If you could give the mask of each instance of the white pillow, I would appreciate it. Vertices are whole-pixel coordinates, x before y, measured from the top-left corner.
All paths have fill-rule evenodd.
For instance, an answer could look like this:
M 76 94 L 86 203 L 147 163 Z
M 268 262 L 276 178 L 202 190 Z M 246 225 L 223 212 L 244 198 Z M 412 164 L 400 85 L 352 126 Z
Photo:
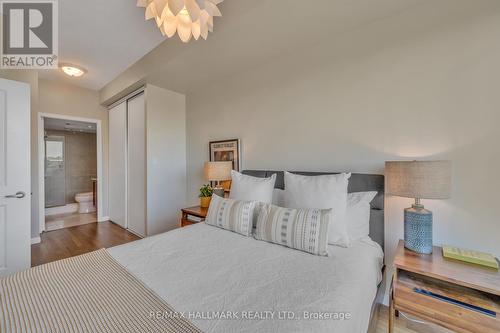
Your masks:
M 346 217 L 348 234 L 351 240 L 358 240 L 369 236 L 370 206 L 370 202 L 374 199 L 378 192 L 376 191 L 369 191 L 367 192 L 356 192 L 348 194 Z
M 303 176 L 285 172 L 285 207 L 294 208 L 307 208 L 328 209 L 332 208 L 332 219 L 329 229 L 329 244 L 337 245 L 345 247 L 350 247 L 350 242 L 345 221 L 347 202 L 347 190 L 350 173 L 344 173 L 332 175 L 310 176 Z
M 274 174 L 268 178 L 261 178 L 244 175 L 236 171 L 232 170 L 231 175 L 232 180 L 229 198 L 237 200 L 254 201 L 266 203 L 272 203 L 273 193 L 276 178 L 276 174 Z

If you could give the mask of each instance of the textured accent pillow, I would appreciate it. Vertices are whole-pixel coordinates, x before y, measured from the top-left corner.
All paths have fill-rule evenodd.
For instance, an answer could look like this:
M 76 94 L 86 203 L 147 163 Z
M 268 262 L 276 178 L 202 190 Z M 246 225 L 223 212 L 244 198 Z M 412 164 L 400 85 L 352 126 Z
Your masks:
M 350 247 L 350 241 L 345 220 L 347 203 L 347 191 L 350 173 L 344 173 L 331 175 L 309 176 L 299 175 L 285 172 L 285 207 L 296 208 L 303 208 L 332 209 L 332 221 L 330 224 L 329 235 L 328 239 L 330 244 L 346 247 Z
M 272 203 L 273 191 L 276 179 L 276 174 L 274 174 L 268 178 L 262 178 L 244 175 L 236 171 L 232 170 L 231 175 L 232 180 L 231 185 L 231 189 L 229 197 L 230 199 L 251 201 L 256 201 L 266 203 Z
M 350 239 L 355 240 L 361 239 L 369 236 L 370 206 L 371 201 L 374 199 L 378 192 L 376 191 L 369 191 L 365 192 L 356 192 L 348 194 L 346 215 L 347 229 Z
M 327 245 L 328 247 L 328 228 L 331 218 L 331 209 L 324 210 L 318 209 L 300 209 L 284 208 L 273 205 L 263 205 L 258 216 L 257 223 L 257 228 L 254 237 L 257 239 L 285 246 L 317 255 L 328 256 Z
M 213 195 L 205 221 L 206 224 L 218 227 L 238 233 L 248 237 L 252 232 L 252 222 L 256 203 L 252 201 L 241 201 L 222 198 L 216 195 Z

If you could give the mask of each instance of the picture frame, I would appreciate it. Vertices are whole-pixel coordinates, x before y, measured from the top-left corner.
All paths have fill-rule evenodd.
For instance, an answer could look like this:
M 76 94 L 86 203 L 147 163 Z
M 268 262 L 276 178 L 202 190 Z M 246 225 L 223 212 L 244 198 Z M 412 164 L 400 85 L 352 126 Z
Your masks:
M 211 141 L 209 143 L 209 161 L 233 161 L 233 170 L 240 172 L 241 168 L 241 160 L 240 139 L 229 139 L 225 140 Z M 225 181 L 220 183 L 224 190 L 228 192 L 231 186 L 231 181 Z

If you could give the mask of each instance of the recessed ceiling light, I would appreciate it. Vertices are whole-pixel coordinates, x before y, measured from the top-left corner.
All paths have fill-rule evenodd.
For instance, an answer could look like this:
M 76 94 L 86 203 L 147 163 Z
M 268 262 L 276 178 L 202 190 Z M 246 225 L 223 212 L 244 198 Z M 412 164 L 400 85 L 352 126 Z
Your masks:
M 80 67 L 74 65 L 68 64 L 60 64 L 60 68 L 61 68 L 63 72 L 69 76 L 74 77 L 79 77 L 83 75 L 87 72 L 86 70 Z

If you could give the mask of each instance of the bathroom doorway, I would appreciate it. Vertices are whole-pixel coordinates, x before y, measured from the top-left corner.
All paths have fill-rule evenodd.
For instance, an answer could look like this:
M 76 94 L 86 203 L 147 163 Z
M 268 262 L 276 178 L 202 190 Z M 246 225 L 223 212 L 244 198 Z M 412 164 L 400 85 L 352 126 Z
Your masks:
M 39 160 L 40 190 L 39 194 L 40 202 L 40 231 L 51 231 L 85 224 L 98 222 L 100 214 L 102 185 L 98 182 L 102 174 L 102 166 L 101 129 L 99 120 L 48 114 L 41 114 L 39 121 L 39 142 L 40 156 Z

